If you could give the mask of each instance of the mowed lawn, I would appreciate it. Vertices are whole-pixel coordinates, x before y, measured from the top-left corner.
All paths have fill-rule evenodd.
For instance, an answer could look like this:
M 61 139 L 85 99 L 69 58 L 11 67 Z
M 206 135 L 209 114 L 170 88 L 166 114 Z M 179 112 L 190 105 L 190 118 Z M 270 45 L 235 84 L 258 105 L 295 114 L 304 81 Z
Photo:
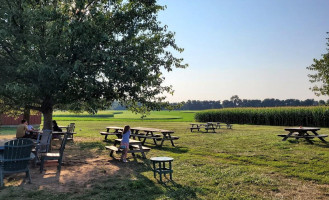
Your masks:
M 0 199 L 136 199 L 329 199 L 329 145 L 322 143 L 319 139 L 314 140 L 315 144 L 311 145 L 302 140 L 297 141 L 291 140 L 283 142 L 276 134 L 285 134 L 284 127 L 244 125 L 233 124 L 233 130 L 224 128 L 217 130 L 216 133 L 191 132 L 188 128 L 192 120 L 188 112 L 180 115 L 178 110 L 176 114 L 155 113 L 161 116 L 178 116 L 177 121 L 167 121 L 159 117 L 155 120 L 140 120 L 139 117 L 123 120 L 89 120 L 88 116 L 76 118 L 70 115 L 71 121 L 57 119 L 56 112 L 54 118 L 58 120 L 59 125 L 65 125 L 71 122 L 76 122 L 76 134 L 74 143 L 70 143 L 65 151 L 66 159 L 74 159 L 70 154 L 73 149 L 78 149 L 81 154 L 87 154 L 96 157 L 105 157 L 104 165 L 114 165 L 118 168 L 117 173 L 113 173 L 105 171 L 102 178 L 92 178 L 81 188 L 64 192 L 58 192 L 52 189 L 45 189 L 36 183 L 32 183 L 33 187 L 28 184 L 15 185 L 9 181 L 6 187 L 1 189 Z M 104 147 L 112 142 L 105 142 L 99 131 L 105 131 L 105 126 L 122 126 L 126 125 L 135 126 L 150 127 L 173 130 L 180 139 L 175 141 L 176 147 L 172 147 L 167 140 L 162 148 L 156 147 L 151 143 L 146 144 L 153 149 L 147 154 L 147 159 L 143 159 L 138 155 L 135 160 L 130 154 L 128 163 L 122 163 L 109 157 Z M 173 167 L 174 171 L 172 182 L 159 183 L 154 179 L 149 158 L 155 156 L 169 156 L 174 158 Z M 329 129 L 323 128 L 318 132 L 322 134 L 329 134 Z M 85 172 L 73 171 L 78 175 Z M 6 129 L 6 134 L 12 130 Z M 0 129 L 1 136 L 4 130 Z M 63 169 L 70 167 L 64 165 Z M 190 121 L 185 121 L 188 116 Z M 84 121 L 80 118 L 88 118 Z

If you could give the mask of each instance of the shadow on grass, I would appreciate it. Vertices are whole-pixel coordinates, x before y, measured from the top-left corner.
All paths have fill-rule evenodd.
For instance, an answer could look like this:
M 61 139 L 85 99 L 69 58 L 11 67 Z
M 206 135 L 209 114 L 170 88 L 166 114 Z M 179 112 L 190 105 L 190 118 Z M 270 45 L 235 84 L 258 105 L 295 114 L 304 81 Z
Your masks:
M 165 146 L 161 146 L 163 147 L 157 146 L 148 146 L 151 147 L 153 149 L 161 150 L 162 151 L 166 151 L 174 153 L 183 154 L 181 153 L 186 153 L 190 150 L 186 147 L 176 147 L 178 146 L 174 147 L 170 146 L 171 147 Z
M 105 143 L 104 145 L 104 143 L 100 141 L 95 141 L 97 142 L 84 142 L 79 144 L 79 146 L 82 150 L 95 149 L 95 148 L 100 150 L 104 150 L 106 145 Z
M 6 177 L 6 187 L 1 189 L 0 199 L 6 198 L 9 199 L 59 199 L 63 200 L 70 199 L 77 199 L 81 200 L 88 199 L 161 199 L 197 199 L 196 190 L 189 186 L 184 186 L 172 181 L 161 183 L 154 179 L 152 169 L 149 160 L 137 155 L 135 157 L 129 156 L 129 163 L 124 163 L 105 155 L 103 149 L 105 145 L 102 141 L 88 141 L 68 145 L 64 153 L 64 164 L 60 175 L 56 175 L 56 165 L 45 167 L 45 171 L 41 175 L 38 167 L 31 168 L 32 184 L 23 183 L 18 185 L 13 182 L 18 177 L 14 175 L 14 179 Z M 24 173 L 20 178 L 24 178 Z M 115 154 L 116 158 L 120 156 Z
M 147 159 L 142 159 L 139 155 L 132 158 L 130 158 L 128 163 L 122 163 L 115 159 L 108 161 L 113 165 L 120 167 L 120 170 L 116 172 L 114 176 L 101 184 L 97 184 L 96 188 L 100 187 L 102 191 L 106 190 L 111 191 L 106 198 L 121 199 L 167 199 L 168 197 L 174 199 L 198 199 L 197 197 L 196 190 L 189 186 L 183 186 L 168 178 L 169 175 L 163 177 L 163 182 L 160 182 L 158 179 L 153 178 L 153 172 L 152 172 L 151 161 Z M 152 173 L 152 177 L 151 179 L 143 174 L 148 172 Z M 127 174 L 127 171 L 132 172 L 129 176 L 124 176 L 124 174 Z M 157 174 L 157 178 L 160 176 Z M 128 193 L 124 191 L 129 191 Z M 173 177 L 174 180 L 174 174 Z
M 312 140 L 313 144 L 310 143 L 306 140 L 287 140 L 289 143 L 294 144 L 302 144 L 309 145 L 313 145 L 323 148 L 329 148 L 329 144 L 328 142 L 326 143 L 323 142 L 319 140 L 320 141 L 316 141 Z

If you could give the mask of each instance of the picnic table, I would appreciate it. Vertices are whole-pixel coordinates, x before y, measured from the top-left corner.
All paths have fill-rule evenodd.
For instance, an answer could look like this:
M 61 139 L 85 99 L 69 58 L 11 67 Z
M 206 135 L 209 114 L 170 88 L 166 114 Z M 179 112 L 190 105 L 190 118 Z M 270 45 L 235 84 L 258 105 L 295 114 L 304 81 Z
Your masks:
M 233 125 L 229 123 L 217 122 L 207 122 L 207 124 L 213 124 L 213 126 L 217 129 L 221 128 L 221 126 L 226 126 L 227 129 L 232 129 L 232 127 Z M 224 124 L 226 125 L 223 125 Z
M 286 141 L 289 138 L 294 138 L 297 140 L 301 138 L 303 138 L 309 142 L 309 143 L 313 144 L 312 140 L 311 139 L 315 138 L 319 138 L 322 142 L 327 143 L 324 137 L 328 137 L 328 135 L 320 135 L 316 132 L 320 130 L 320 128 L 316 127 L 288 127 L 290 128 L 286 128 L 283 130 L 290 132 L 287 134 L 281 134 L 277 136 L 283 137 L 282 141 Z
M 201 131 L 199 130 L 202 128 L 204 128 L 206 131 L 207 133 L 210 129 L 211 130 L 215 133 L 215 129 L 217 129 L 221 128 L 222 125 L 220 124 L 223 122 L 209 122 L 205 123 L 190 123 L 191 126 L 190 127 L 191 132 L 193 132 L 193 130 Z M 227 128 L 228 129 L 232 129 L 232 126 L 234 126 L 228 123 L 225 123 Z
M 207 133 L 210 129 L 211 130 L 215 133 L 216 132 L 215 130 L 216 128 L 213 123 L 193 123 L 189 124 L 191 125 L 190 129 L 192 133 L 193 131 L 193 130 L 197 129 L 199 132 L 201 128 L 204 128 L 206 131 Z
M 106 130 L 107 128 L 106 132 L 100 132 L 100 134 L 105 136 L 105 138 L 103 139 L 107 140 L 107 137 L 110 135 L 115 135 L 119 138 L 121 138 L 121 133 L 123 132 L 123 128 L 121 127 L 111 126 L 106 127 Z M 114 131 L 111 131 L 112 130 Z
M 152 149 L 148 147 L 142 146 L 142 142 L 137 140 L 129 139 L 129 149 L 127 153 L 131 153 L 134 157 L 135 155 L 135 153 L 141 153 L 143 158 L 147 158 L 146 157 L 145 153 L 151 150 Z M 122 139 L 115 139 L 114 145 L 112 146 L 105 146 L 106 149 L 110 150 L 110 156 L 113 157 L 113 154 L 114 152 L 119 153 L 123 153 L 123 150 L 117 147 L 117 145 L 120 145 Z
M 174 136 L 170 135 L 175 132 L 174 131 L 161 129 L 152 128 L 138 127 L 134 127 L 130 129 L 132 130 L 131 138 L 132 136 L 135 140 L 136 138 L 136 137 L 141 141 L 142 141 L 143 146 L 146 141 L 146 139 L 152 139 L 154 144 L 161 147 L 163 146 L 164 142 L 165 141 L 169 140 L 171 142 L 172 146 L 175 146 L 173 140 L 178 140 L 179 138 L 178 136 Z M 157 141 L 161 141 L 160 145 Z M 161 134 L 156 134 L 156 133 L 160 133 Z

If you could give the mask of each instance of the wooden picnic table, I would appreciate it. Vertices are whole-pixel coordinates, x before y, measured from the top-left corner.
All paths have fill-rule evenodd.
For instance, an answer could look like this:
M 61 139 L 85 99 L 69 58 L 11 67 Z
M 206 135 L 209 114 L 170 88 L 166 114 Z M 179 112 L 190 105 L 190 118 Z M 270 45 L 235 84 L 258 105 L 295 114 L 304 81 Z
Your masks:
M 107 128 L 106 126 L 106 132 L 100 132 L 100 134 L 105 136 L 105 138 L 103 139 L 107 140 L 107 137 L 110 135 L 115 135 L 119 138 L 121 138 L 121 134 L 123 130 L 123 127 L 112 126 L 108 126 Z M 114 131 L 111 131 L 112 130 Z
M 163 147 L 164 141 L 168 140 L 171 142 L 172 146 L 176 146 L 175 145 L 173 141 L 179 139 L 179 137 L 170 135 L 175 132 L 174 131 L 161 129 L 152 128 L 138 127 L 134 127 L 132 128 L 131 129 L 132 132 L 131 136 L 135 139 L 136 139 L 136 137 L 141 141 L 142 141 L 143 146 L 146 141 L 146 139 L 152 139 L 154 144 L 157 146 Z M 161 141 L 161 143 L 159 145 L 157 141 Z M 154 134 L 158 132 L 159 134 Z
M 217 122 L 207 122 L 207 124 L 213 124 L 213 126 L 217 129 L 221 128 L 221 126 L 225 126 L 222 124 L 226 124 L 225 125 L 227 129 L 232 129 L 232 127 L 233 125 L 229 123 Z
M 284 130 L 289 132 L 289 133 L 285 135 L 281 134 L 277 136 L 283 137 L 282 141 L 284 141 L 288 139 L 289 138 L 294 138 L 298 140 L 298 139 L 302 138 L 306 139 L 309 143 L 313 144 L 312 140 L 311 139 L 315 138 L 319 138 L 322 142 L 327 143 L 324 137 L 328 137 L 328 135 L 320 135 L 316 132 L 321 129 L 317 127 L 288 127 L 290 128 L 285 128 Z
M 206 131 L 207 133 L 210 129 L 211 130 L 215 133 L 216 132 L 215 129 L 219 129 L 221 127 L 221 123 L 223 122 L 209 122 L 205 123 L 190 123 L 191 126 L 190 127 L 191 132 L 193 132 L 193 130 L 201 131 L 199 130 L 202 128 L 204 128 Z M 223 123 L 226 124 L 227 129 L 232 129 L 232 125 L 228 123 Z
M 137 140 L 129 139 L 129 149 L 127 153 L 131 153 L 134 157 L 135 155 L 135 153 L 141 153 L 143 158 L 147 158 L 146 157 L 145 153 L 151 150 L 151 148 L 142 146 L 142 142 Z M 114 152 L 119 153 L 123 153 L 123 151 L 116 146 L 119 145 L 120 145 L 122 139 L 115 139 L 114 144 L 114 146 L 105 146 L 106 149 L 110 150 L 110 156 L 113 157 L 113 154 Z
M 191 125 L 190 129 L 192 133 L 193 131 L 193 130 L 197 129 L 199 132 L 201 128 L 204 128 L 206 131 L 207 133 L 210 129 L 211 130 L 215 133 L 216 132 L 215 129 L 216 129 L 213 123 L 193 123 L 189 124 Z

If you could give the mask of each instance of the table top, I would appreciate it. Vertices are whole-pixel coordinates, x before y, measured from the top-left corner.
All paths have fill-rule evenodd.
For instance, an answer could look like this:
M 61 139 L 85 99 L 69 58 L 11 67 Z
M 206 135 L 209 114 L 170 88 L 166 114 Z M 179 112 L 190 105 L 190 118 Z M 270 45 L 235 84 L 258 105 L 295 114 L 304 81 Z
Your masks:
M 160 129 L 154 128 L 138 127 L 132 127 L 131 130 L 145 131 L 152 132 L 170 133 L 174 133 L 173 131 L 169 130 Z M 110 129 L 123 130 L 123 128 L 121 127 L 111 126 L 109 126 L 105 128 Z
M 105 128 L 110 129 L 122 129 L 123 131 L 123 128 L 121 127 L 110 126 Z
M 130 145 L 137 144 L 141 144 L 142 142 L 138 140 L 129 139 L 129 143 Z M 120 142 L 123 140 L 121 139 L 116 139 L 114 140 Z
M 151 132 L 155 132 L 168 133 L 173 133 L 173 131 L 161 129 L 153 128 L 138 127 L 134 127 L 130 129 L 132 130 L 147 131 Z
M 173 161 L 174 159 L 170 157 L 153 157 L 149 159 L 152 161 L 164 162 L 167 161 Z
M 285 128 L 284 130 L 289 131 L 316 131 L 321 129 L 318 127 L 287 127 L 289 128 Z

